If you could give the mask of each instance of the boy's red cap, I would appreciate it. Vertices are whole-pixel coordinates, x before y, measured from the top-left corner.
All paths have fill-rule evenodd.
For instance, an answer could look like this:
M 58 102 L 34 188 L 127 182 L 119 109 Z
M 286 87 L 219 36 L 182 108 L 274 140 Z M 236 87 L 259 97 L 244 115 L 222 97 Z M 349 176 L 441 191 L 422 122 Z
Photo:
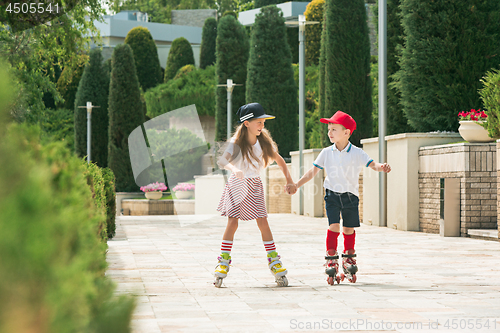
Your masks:
M 354 119 L 349 115 L 339 110 L 330 118 L 322 118 L 320 119 L 321 123 L 325 123 L 326 124 L 328 123 L 339 124 L 350 130 L 351 134 L 353 133 L 353 132 L 356 128 L 356 123 Z

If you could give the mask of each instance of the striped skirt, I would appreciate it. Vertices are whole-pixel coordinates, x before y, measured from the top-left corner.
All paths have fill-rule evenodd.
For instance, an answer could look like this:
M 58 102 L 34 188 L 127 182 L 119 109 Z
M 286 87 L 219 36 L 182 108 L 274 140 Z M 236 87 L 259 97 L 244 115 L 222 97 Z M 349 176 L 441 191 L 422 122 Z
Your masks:
M 260 177 L 239 179 L 233 174 L 229 179 L 225 187 L 217 209 L 217 211 L 221 212 L 221 216 L 233 217 L 242 220 L 249 220 L 267 217 L 263 186 Z

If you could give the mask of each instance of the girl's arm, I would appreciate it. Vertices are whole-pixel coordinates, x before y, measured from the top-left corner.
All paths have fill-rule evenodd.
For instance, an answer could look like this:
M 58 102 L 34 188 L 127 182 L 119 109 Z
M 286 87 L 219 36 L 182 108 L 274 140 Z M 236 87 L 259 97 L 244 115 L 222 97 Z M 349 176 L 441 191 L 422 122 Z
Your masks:
M 297 190 L 299 188 L 314 177 L 320 170 L 320 169 L 315 166 L 312 167 L 312 168 L 307 171 L 297 183 L 296 186 Z
M 381 164 L 381 163 L 372 162 L 369 166 L 370 168 L 377 172 L 384 172 L 389 173 L 391 170 L 391 166 L 386 163 Z
M 231 155 L 227 152 L 226 152 L 219 158 L 218 162 L 219 166 L 220 167 L 224 169 L 229 170 L 238 178 L 242 179 L 244 176 L 243 172 L 228 161 L 231 157 Z
M 275 152 L 274 157 L 274 159 L 279 167 L 283 173 L 287 181 L 287 186 L 289 185 L 293 185 L 294 183 L 292 179 L 285 161 L 284 160 L 277 152 Z

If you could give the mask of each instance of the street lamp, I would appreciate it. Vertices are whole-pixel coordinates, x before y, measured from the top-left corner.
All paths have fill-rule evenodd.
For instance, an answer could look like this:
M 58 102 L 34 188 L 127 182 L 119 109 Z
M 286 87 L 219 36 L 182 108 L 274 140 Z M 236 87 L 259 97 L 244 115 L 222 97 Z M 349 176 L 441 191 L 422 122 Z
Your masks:
M 379 89 L 378 93 L 379 99 L 379 118 L 378 123 L 379 153 L 379 162 L 383 163 L 387 162 L 387 156 L 386 151 L 387 147 L 385 138 L 386 134 L 387 112 L 387 0 L 379 0 L 379 34 L 378 55 Z M 385 172 L 381 172 L 379 178 L 379 226 L 387 226 L 387 177 Z
M 305 26 L 308 24 L 319 24 L 319 22 L 313 21 L 306 21 L 305 15 L 298 15 L 298 21 L 287 21 L 286 24 L 291 25 L 299 25 L 299 36 L 298 34 L 299 42 L 299 180 L 303 174 L 303 153 L 304 147 L 305 125 L 304 116 L 305 104 Z M 299 190 L 299 215 L 303 215 L 303 189 L 302 186 Z
M 235 86 L 242 86 L 242 84 L 234 84 L 232 80 L 233 79 L 227 79 L 227 84 L 217 85 L 219 87 L 226 87 L 227 91 L 227 140 L 229 143 L 230 137 L 231 139 L 232 119 L 232 92 Z
M 90 163 L 91 159 L 91 116 L 92 108 L 98 108 L 101 106 L 94 106 L 93 107 L 92 102 L 87 102 L 87 106 L 78 106 L 78 108 L 86 108 L 87 110 L 87 160 L 88 164 Z

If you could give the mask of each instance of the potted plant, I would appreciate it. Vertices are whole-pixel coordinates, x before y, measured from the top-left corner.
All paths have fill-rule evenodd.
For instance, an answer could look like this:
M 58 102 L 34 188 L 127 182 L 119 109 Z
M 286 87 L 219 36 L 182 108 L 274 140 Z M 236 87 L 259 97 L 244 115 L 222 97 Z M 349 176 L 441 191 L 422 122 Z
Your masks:
M 189 199 L 193 197 L 194 197 L 194 193 L 195 185 L 191 183 L 178 183 L 172 190 L 177 198 L 178 199 Z
M 458 130 L 461 136 L 467 141 L 472 143 L 483 142 L 490 142 L 495 140 L 490 138 L 487 131 L 485 127 L 486 125 L 487 114 L 483 111 L 479 109 L 478 110 L 473 109 L 467 112 L 463 111 L 458 114 L 460 126 Z
M 154 199 L 156 200 L 161 198 L 163 194 L 162 191 L 166 191 L 167 190 L 167 186 L 163 183 L 155 182 L 157 183 L 152 183 L 148 185 L 141 187 L 140 190 L 144 192 L 147 199 Z

